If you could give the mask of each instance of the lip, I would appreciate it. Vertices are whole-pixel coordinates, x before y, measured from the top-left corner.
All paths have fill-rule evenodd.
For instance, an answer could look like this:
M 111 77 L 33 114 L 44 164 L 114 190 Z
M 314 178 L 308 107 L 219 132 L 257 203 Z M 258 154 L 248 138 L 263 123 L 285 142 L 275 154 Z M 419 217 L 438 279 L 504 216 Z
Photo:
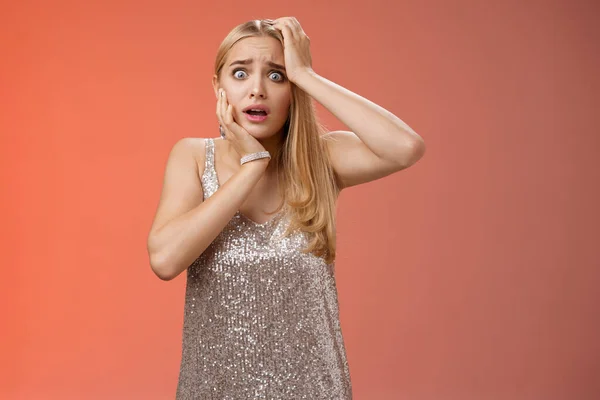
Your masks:
M 265 121 L 268 117 L 268 115 L 253 115 L 246 113 L 244 113 L 245 116 L 249 121 L 254 122 L 261 122 Z

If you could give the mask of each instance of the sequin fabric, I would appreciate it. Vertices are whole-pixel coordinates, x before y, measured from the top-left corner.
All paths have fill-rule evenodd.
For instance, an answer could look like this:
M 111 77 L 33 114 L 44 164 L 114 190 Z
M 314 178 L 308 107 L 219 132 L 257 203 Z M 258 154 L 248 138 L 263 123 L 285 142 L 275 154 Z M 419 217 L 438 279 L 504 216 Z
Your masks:
M 337 289 L 334 274 L 334 264 L 327 264 L 320 258 L 300 252 L 309 239 L 301 230 L 285 238 L 280 238 L 288 221 L 285 211 L 280 212 L 263 224 L 256 223 L 238 211 L 214 241 L 187 270 L 183 332 L 182 355 L 176 399 L 228 400 L 251 399 L 352 399 L 350 375 L 339 319 Z M 214 166 L 214 141 L 210 138 L 206 142 L 206 165 L 201 179 L 205 200 L 218 190 L 219 185 Z

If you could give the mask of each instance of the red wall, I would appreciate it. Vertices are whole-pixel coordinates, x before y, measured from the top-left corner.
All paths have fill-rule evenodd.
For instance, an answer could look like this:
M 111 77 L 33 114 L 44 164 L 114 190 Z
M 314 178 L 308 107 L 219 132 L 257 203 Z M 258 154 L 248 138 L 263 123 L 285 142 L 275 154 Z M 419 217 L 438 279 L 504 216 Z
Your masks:
M 218 137 L 210 79 L 217 46 L 232 27 L 251 18 L 296 15 L 311 39 L 315 72 L 389 109 L 413 127 L 427 141 L 427 155 L 414 166 L 390 177 L 345 191 L 339 201 L 337 274 L 342 321 L 356 400 L 411 399 L 600 399 L 599 242 L 599 51 L 598 5 L 591 1 L 371 1 L 352 4 L 346 1 L 282 3 L 159 1 L 5 2 L 0 6 L 0 128 L 2 311 L 1 399 L 174 399 L 180 356 L 185 276 L 166 283 L 154 276 L 148 264 L 146 238 L 159 197 L 166 158 L 174 141 L 185 136 Z M 329 129 L 346 128 L 322 108 L 318 109 Z

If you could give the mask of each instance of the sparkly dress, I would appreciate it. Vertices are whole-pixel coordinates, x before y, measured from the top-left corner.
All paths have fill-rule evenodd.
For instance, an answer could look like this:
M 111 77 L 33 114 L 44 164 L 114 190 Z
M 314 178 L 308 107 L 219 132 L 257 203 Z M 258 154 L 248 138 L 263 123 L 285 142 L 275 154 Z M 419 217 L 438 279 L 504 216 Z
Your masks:
M 349 369 L 339 319 L 337 291 L 333 270 L 334 266 L 311 254 L 304 254 L 300 251 L 307 242 L 307 237 L 301 230 L 283 239 L 279 238 L 288 222 L 285 212 L 281 211 L 263 224 L 256 223 L 238 211 L 212 243 L 187 270 L 183 332 L 182 353 L 176 399 L 218 400 L 261 399 L 353 399 Z M 214 166 L 214 141 L 210 137 L 206 142 L 206 159 L 205 170 L 201 179 L 205 200 L 217 191 L 219 186 Z

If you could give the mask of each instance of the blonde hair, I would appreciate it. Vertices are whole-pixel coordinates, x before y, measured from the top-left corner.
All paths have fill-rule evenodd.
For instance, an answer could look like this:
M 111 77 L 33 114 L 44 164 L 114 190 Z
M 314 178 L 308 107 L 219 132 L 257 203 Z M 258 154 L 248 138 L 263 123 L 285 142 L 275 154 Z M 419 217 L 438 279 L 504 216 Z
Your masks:
M 281 197 L 285 200 L 273 213 L 277 213 L 287 204 L 289 208 L 290 224 L 283 236 L 287 236 L 298 229 L 311 236 L 308 245 L 303 251 L 324 259 L 327 264 L 332 264 L 335 260 L 336 251 L 335 212 L 336 201 L 340 191 L 330 160 L 326 144 L 321 136 L 326 133 L 325 127 L 317 120 L 315 108 L 311 96 L 291 82 L 291 104 L 289 117 L 284 126 L 284 141 L 281 150 L 274 155 L 271 162 L 275 162 Z M 229 51 L 240 40 L 250 37 L 272 37 L 280 41 L 283 48 L 283 37 L 280 32 L 272 26 L 273 20 L 252 20 L 237 26 L 228 34 L 219 47 L 215 62 L 215 74 L 219 77 Z

